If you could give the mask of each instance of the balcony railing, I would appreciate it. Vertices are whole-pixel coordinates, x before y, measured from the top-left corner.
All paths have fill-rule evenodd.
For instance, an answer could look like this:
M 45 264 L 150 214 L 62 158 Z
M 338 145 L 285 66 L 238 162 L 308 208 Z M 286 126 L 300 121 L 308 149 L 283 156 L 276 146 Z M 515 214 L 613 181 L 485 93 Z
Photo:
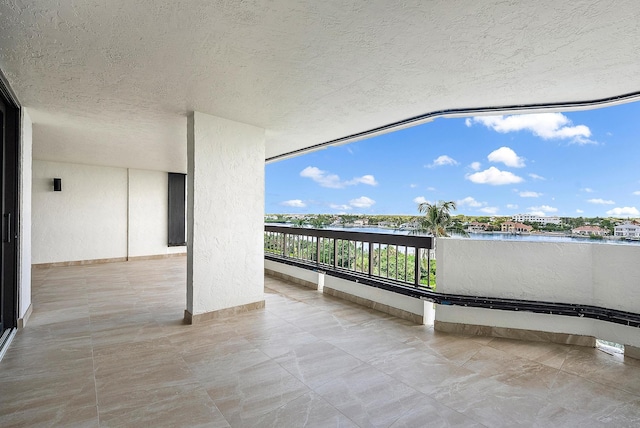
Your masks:
M 336 230 L 299 228 L 265 225 L 264 248 L 266 256 L 272 256 L 314 266 L 319 270 L 328 269 L 362 275 L 369 278 L 429 289 L 435 287 L 435 260 L 432 260 L 433 238 L 425 236 L 414 236 L 356 232 Z
M 287 264 L 320 271 L 329 275 L 447 306 L 461 306 L 595 319 L 640 328 L 640 314 L 635 308 L 630 311 L 611 303 L 611 307 L 600 306 L 604 299 L 596 299 L 592 302 L 570 303 L 576 296 L 584 294 L 577 292 L 565 295 L 540 296 L 536 293 L 531 294 L 529 299 L 514 298 L 514 285 L 533 292 L 551 281 L 557 281 L 557 289 L 562 289 L 566 284 L 575 282 L 574 271 L 570 268 L 564 274 L 557 274 L 558 269 L 546 269 L 528 276 L 522 276 L 523 271 L 532 267 L 532 260 L 539 260 L 534 265 L 545 266 L 557 261 L 545 245 L 527 246 L 528 255 L 524 258 L 519 247 L 499 255 L 494 254 L 496 243 L 488 251 L 489 243 L 452 240 L 440 246 L 442 253 L 441 278 L 449 278 L 440 291 L 435 291 L 435 262 L 430 255 L 434 242 L 433 237 L 368 233 L 333 230 L 300 228 L 265 225 L 264 234 L 265 258 Z M 619 260 L 616 247 L 596 245 L 592 251 L 607 252 L 595 260 Z M 569 267 L 584 251 L 574 244 L 565 244 L 563 252 L 577 255 L 565 259 Z M 635 282 L 625 276 L 636 277 L 622 271 L 615 283 L 629 287 L 635 286 Z M 512 277 L 502 289 L 496 285 L 495 273 L 498 266 L 502 277 Z M 478 246 L 478 251 L 452 251 L 447 248 L 461 246 Z M 474 290 L 470 293 L 466 285 L 461 290 L 456 285 L 466 283 L 473 277 Z M 445 254 L 455 254 L 456 266 L 447 266 L 443 261 L 451 259 Z M 493 296 L 483 293 L 486 284 L 490 284 Z M 462 277 L 453 279 L 452 273 L 459 274 L 460 266 L 464 266 Z M 591 269 L 591 264 L 585 262 L 582 268 Z M 594 288 L 592 284 L 584 284 L 587 289 Z M 552 276 L 541 278 L 541 273 Z M 636 261 L 635 252 L 630 259 Z M 615 250 L 616 255 L 607 255 Z M 509 244 L 501 243 L 501 247 Z

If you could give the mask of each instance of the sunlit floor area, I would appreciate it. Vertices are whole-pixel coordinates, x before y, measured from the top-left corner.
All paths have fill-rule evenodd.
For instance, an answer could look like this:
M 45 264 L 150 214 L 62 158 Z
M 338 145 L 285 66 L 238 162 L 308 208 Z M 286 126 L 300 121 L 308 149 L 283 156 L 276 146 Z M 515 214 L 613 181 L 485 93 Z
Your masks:
M 640 361 L 589 348 L 445 334 L 272 278 L 265 277 L 266 308 L 230 318 L 192 326 L 181 323 L 185 304 L 185 258 L 33 269 L 34 312 L 26 329 L 19 331 L 0 366 L 0 427 L 31 426 L 303 427 L 543 426 L 640 426 Z

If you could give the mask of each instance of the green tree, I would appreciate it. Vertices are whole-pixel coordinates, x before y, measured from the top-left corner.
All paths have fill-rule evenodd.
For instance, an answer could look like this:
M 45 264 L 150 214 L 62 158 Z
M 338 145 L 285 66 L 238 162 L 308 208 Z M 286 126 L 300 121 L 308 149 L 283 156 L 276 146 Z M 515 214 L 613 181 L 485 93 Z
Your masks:
M 433 204 L 426 202 L 420 203 L 417 210 L 424 215 L 419 221 L 419 232 L 426 232 L 436 237 L 449 237 L 447 230 L 451 228 L 453 224 L 452 218 L 450 211 L 458 209 L 455 201 L 439 201 Z
M 316 217 L 310 220 L 310 225 L 314 228 L 319 229 L 324 228 L 325 224 L 325 222 L 323 218 L 319 217 Z

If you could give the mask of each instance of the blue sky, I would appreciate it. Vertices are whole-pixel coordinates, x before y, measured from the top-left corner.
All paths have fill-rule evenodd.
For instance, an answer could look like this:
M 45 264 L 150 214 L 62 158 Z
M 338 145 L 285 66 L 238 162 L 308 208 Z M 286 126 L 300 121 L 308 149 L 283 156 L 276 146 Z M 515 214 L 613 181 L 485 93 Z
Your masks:
M 457 119 L 437 119 L 433 122 L 342 146 L 333 147 L 266 165 L 265 213 L 299 213 L 416 214 L 419 201 L 453 200 L 459 204 L 455 214 L 476 215 L 507 215 L 526 213 L 575 217 L 640 217 L 640 103 L 631 103 L 602 109 L 576 112 L 474 117 Z

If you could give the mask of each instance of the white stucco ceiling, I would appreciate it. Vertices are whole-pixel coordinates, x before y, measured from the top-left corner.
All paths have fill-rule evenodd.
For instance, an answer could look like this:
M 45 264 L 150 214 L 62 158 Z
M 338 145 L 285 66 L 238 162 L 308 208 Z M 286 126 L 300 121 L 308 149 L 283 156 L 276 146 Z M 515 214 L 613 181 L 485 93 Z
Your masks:
M 640 91 L 640 3 L 635 0 L 599 1 L 572 1 L 542 0 L 526 2 L 497 0 L 439 1 L 277 1 L 99 0 L 75 1 L 43 0 L 4 0 L 0 5 L 0 65 L 22 104 L 28 107 L 34 123 L 34 158 L 174 171 L 186 171 L 186 114 L 195 110 L 266 128 L 266 158 L 435 111 L 451 109 L 591 100 Z

